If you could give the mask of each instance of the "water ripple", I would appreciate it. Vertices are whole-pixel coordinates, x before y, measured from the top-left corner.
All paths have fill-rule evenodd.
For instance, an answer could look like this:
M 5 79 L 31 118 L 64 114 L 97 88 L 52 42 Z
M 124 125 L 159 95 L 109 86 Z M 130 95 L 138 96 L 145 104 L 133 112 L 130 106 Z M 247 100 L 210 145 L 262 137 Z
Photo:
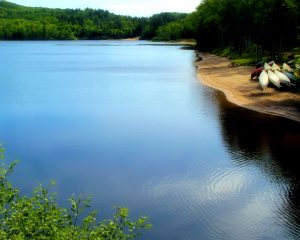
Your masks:
M 279 220 L 280 213 L 273 210 L 277 209 L 281 209 L 285 206 L 289 205 L 286 200 L 289 193 L 289 184 L 274 182 L 269 184 L 267 188 L 265 183 L 259 181 L 270 181 L 261 177 L 258 179 L 252 175 L 251 171 L 247 167 L 243 168 L 239 165 L 214 168 L 212 165 L 208 164 L 204 167 L 205 174 L 200 173 L 198 177 L 195 173 L 193 173 L 204 169 L 196 168 L 194 172 L 190 172 L 180 175 L 169 175 L 160 180 L 153 180 L 148 182 L 144 187 L 143 192 L 149 202 L 152 202 L 158 210 L 160 219 L 163 218 L 169 225 L 169 232 L 171 227 L 175 232 L 185 231 L 185 226 L 198 226 L 199 229 L 193 233 L 199 231 L 199 236 L 205 236 L 205 239 L 240 239 L 244 236 L 248 236 L 251 239 L 270 239 L 275 236 L 278 231 L 283 231 L 285 225 L 298 219 L 299 213 L 294 211 L 292 203 L 288 209 L 282 209 L 284 217 Z M 298 224 L 294 224 L 290 227 L 289 238 L 292 231 L 296 237 L 299 232 Z M 155 226 L 162 236 L 165 232 L 165 229 Z M 189 236 L 188 231 L 180 234 L 186 234 L 187 239 L 194 239 L 195 235 Z
M 207 180 L 206 184 L 208 187 L 209 195 L 211 199 L 222 200 L 226 199 L 231 198 L 235 195 L 239 194 L 243 189 L 247 188 L 247 187 L 249 183 L 249 179 L 247 179 L 247 175 L 236 168 L 228 169 L 220 169 L 220 168 L 212 172 L 212 173 Z

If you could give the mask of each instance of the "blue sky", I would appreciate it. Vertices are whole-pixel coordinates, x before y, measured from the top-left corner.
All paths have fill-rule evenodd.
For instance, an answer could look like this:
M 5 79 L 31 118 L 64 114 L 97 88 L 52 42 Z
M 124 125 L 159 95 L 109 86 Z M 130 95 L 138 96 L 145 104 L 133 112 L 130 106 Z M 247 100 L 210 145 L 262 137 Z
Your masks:
M 83 9 L 87 7 L 91 8 L 104 9 L 117 14 L 136 16 L 149 16 L 156 13 L 165 12 L 190 12 L 194 11 L 196 7 L 200 4 L 201 0 L 8 0 L 21 5 L 30 6 L 38 6 L 56 8 L 83 8 Z

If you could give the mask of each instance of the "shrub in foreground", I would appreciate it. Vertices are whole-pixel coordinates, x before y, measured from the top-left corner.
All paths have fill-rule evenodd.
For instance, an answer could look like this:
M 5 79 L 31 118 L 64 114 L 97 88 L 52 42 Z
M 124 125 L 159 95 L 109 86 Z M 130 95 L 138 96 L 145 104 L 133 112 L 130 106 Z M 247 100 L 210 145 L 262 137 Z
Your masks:
M 69 209 L 61 207 L 56 203 L 55 193 L 50 192 L 48 188 L 45 188 L 41 185 L 34 190 L 31 197 L 21 196 L 18 189 L 14 187 L 9 181 L 9 177 L 12 173 L 17 162 L 6 164 L 4 160 L 4 150 L 0 145 L 0 239 L 20 240 L 25 239 L 53 240 L 54 239 L 87 239 L 91 240 L 114 239 L 122 240 L 129 239 L 134 239 L 141 235 L 142 231 L 151 227 L 146 217 L 141 217 L 136 221 L 131 221 L 128 216 L 130 211 L 126 208 L 117 208 L 113 218 L 101 221 L 97 221 L 97 212 L 93 211 L 86 215 L 82 216 L 84 210 L 89 207 L 90 199 L 84 200 L 79 197 L 72 196 L 69 200 L 71 205 Z

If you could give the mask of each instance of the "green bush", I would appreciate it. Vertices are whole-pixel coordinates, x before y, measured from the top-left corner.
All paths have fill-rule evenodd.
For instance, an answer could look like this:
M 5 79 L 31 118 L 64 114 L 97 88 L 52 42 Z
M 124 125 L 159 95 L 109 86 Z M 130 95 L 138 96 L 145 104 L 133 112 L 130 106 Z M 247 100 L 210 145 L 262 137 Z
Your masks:
M 126 239 L 134 239 L 141 235 L 142 231 L 151 228 L 147 217 L 141 217 L 136 221 L 129 220 L 129 210 L 126 208 L 117 208 L 115 214 L 112 219 L 109 219 L 97 222 L 97 212 L 93 211 L 83 217 L 82 215 L 85 209 L 89 207 L 90 199 L 84 200 L 80 197 L 72 196 L 69 200 L 71 205 L 70 210 L 59 206 L 56 201 L 55 193 L 51 193 L 48 188 L 46 188 L 41 185 L 34 190 L 31 197 L 21 196 L 20 191 L 11 184 L 8 179 L 12 173 L 17 162 L 6 164 L 4 158 L 4 149 L 0 144 L 0 240 L 19 240 L 28 239 L 49 240 L 57 239 L 61 240 L 84 239 L 94 240 L 111 239 L 125 240 Z

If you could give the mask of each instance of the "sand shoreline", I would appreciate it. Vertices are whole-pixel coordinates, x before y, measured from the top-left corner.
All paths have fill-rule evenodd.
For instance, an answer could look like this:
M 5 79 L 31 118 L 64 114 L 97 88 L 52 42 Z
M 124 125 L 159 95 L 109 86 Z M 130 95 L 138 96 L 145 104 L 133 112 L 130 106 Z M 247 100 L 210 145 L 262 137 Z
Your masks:
M 203 84 L 212 88 L 222 91 L 226 95 L 227 100 L 239 106 L 252 110 L 260 112 L 284 117 L 295 121 L 300 122 L 300 93 L 295 93 L 288 91 L 284 91 L 269 87 L 266 90 L 262 91 L 257 81 L 253 80 L 250 80 L 250 74 L 254 67 L 245 66 L 235 67 L 231 67 L 228 59 L 216 56 L 209 53 L 198 53 L 198 56 L 202 58 L 202 60 L 195 63 L 198 68 L 197 77 Z

